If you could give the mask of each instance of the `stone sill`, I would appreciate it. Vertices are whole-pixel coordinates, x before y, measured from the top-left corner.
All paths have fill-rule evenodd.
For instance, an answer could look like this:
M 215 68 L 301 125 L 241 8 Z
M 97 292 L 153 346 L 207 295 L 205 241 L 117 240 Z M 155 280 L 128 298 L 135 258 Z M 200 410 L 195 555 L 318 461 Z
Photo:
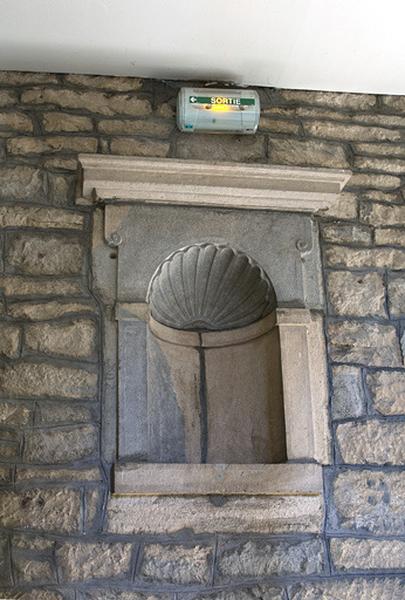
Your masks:
M 209 495 L 232 496 L 319 496 L 322 492 L 322 469 L 320 465 L 310 463 L 274 464 L 249 464 L 245 465 L 229 464 L 161 464 L 130 463 L 125 465 L 116 465 L 114 475 L 114 495 L 157 496 L 200 496 Z
M 107 505 L 107 516 L 105 531 L 110 533 L 123 535 L 174 534 L 191 530 L 196 534 L 243 534 L 270 534 L 305 533 L 318 534 L 322 532 L 324 515 L 322 494 L 314 496 L 208 496 L 147 496 L 131 495 L 127 496 L 113 495 L 109 497 Z

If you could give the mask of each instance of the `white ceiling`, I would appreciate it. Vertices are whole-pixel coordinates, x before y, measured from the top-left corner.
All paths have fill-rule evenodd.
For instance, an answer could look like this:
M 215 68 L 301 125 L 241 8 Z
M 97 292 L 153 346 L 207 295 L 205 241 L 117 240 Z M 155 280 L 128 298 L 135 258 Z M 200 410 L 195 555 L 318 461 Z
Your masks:
M 405 94 L 405 0 L 0 0 L 0 69 L 127 75 L 173 79 L 229 80 L 246 85 L 272 86 L 285 88 Z

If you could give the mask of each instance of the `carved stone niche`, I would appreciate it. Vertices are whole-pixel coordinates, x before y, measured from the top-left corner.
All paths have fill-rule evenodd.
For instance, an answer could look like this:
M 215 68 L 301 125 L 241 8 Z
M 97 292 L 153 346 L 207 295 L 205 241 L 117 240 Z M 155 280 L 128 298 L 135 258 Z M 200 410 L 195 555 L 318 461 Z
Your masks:
M 78 203 L 94 205 L 93 258 L 94 288 L 104 308 L 103 454 L 106 460 L 114 463 L 114 491 L 108 506 L 110 530 L 123 533 L 164 531 L 171 532 L 187 526 L 197 531 L 232 531 L 237 525 L 237 531 L 319 531 L 322 524 L 322 484 L 321 465 L 330 463 L 330 444 L 321 269 L 317 225 L 311 213 L 331 207 L 349 177 L 348 172 L 247 165 L 214 164 L 162 159 L 146 159 L 82 155 L 82 189 Z M 227 497 L 219 503 L 211 504 L 211 496 Z

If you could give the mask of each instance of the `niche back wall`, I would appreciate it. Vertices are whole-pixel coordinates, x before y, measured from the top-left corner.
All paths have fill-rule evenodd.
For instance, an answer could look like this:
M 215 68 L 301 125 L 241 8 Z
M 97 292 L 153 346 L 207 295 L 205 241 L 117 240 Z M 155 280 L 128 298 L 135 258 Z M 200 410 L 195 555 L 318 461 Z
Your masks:
M 248 137 L 188 135 L 176 132 L 174 114 L 177 85 L 150 80 L 4 72 L 0 73 L 0 238 L 1 242 L 0 369 L 0 597 L 49 600 L 114 599 L 128 600 L 190 598 L 292 600 L 339 598 L 402 598 L 405 594 L 405 371 L 403 367 L 405 308 L 405 208 L 403 195 L 405 164 L 405 97 L 259 89 L 263 110 L 259 134 Z M 90 241 L 91 210 L 74 206 L 78 152 L 263 163 L 352 169 L 354 173 L 340 207 L 319 219 L 325 291 L 330 385 L 330 415 L 333 431 L 333 467 L 324 468 L 326 518 L 321 536 L 293 531 L 282 535 L 248 535 L 237 531 L 220 536 L 183 530 L 171 535 L 131 535 L 115 532 L 105 513 L 111 467 L 102 451 L 100 384 L 111 375 L 101 369 L 101 304 L 92 288 Z

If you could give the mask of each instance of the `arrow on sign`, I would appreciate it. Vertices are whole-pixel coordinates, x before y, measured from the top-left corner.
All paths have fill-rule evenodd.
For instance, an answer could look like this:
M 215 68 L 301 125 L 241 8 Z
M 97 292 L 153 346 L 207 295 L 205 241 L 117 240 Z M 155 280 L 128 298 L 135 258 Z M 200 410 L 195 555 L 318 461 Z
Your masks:
M 195 96 L 191 96 L 193 97 L 190 97 L 190 102 L 194 103 L 197 102 L 197 98 Z

